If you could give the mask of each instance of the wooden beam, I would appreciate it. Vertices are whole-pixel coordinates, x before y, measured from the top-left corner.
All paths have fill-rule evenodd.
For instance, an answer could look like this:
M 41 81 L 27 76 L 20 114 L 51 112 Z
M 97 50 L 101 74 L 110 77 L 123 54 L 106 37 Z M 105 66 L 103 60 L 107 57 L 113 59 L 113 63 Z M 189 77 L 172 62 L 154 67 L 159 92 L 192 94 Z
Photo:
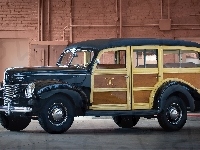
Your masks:
M 0 38 L 6 39 L 7 38 L 13 39 L 18 38 L 26 38 L 30 39 L 36 37 L 36 34 L 38 33 L 33 34 L 33 31 L 25 31 L 21 30 L 23 31 L 0 31 Z
M 41 18 L 41 33 L 40 31 L 41 37 L 40 36 L 41 39 L 39 40 L 43 41 L 43 34 L 44 30 L 43 32 L 44 26 L 43 25 L 44 19 L 44 15 L 43 17 L 44 11 L 44 2 L 45 1 L 41 0 L 41 12 L 40 16 L 41 14 L 40 20 Z
M 68 45 L 68 41 L 31 41 L 30 45 L 31 44 L 40 45 L 66 45 L 67 46 Z
M 40 38 L 40 0 L 38 0 L 38 41 L 42 40 Z

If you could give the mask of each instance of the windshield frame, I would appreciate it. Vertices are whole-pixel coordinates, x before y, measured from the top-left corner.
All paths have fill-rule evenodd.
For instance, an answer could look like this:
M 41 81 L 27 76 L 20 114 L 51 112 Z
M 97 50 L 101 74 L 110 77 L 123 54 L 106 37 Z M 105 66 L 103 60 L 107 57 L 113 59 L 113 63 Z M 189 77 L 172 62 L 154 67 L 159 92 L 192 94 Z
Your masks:
M 86 69 L 92 65 L 95 59 L 95 51 L 92 49 L 88 49 L 74 48 L 66 49 L 68 48 L 64 49 L 59 58 L 57 63 L 55 64 L 59 67 L 66 67 L 71 68 L 71 66 L 73 66 L 79 68 Z M 73 61 L 77 54 L 77 52 L 84 52 L 84 51 L 92 53 L 93 51 L 93 56 L 91 56 L 90 61 L 86 66 L 77 64 L 78 65 L 71 65 Z M 69 60 L 68 64 L 64 65 L 63 66 L 62 62 L 65 57 L 65 56 L 67 53 L 71 53 L 70 55 L 72 56 Z

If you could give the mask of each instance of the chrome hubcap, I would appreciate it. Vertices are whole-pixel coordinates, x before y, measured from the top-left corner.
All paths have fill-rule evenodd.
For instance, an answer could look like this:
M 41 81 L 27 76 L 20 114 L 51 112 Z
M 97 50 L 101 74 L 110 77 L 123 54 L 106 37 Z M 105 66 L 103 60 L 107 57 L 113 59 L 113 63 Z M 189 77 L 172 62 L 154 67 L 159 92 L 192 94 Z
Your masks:
M 171 105 L 169 106 L 171 107 L 168 107 L 166 114 L 168 121 L 172 124 L 178 124 L 180 121 L 182 117 L 182 110 L 180 106 L 178 104 L 174 103 Z
M 176 119 L 177 119 L 179 115 L 177 110 L 175 109 L 177 108 L 172 108 L 170 111 L 170 115 L 171 119 L 175 120 Z
M 56 120 L 60 120 L 62 118 L 63 114 L 62 110 L 58 108 L 57 108 L 53 110 L 52 115 L 53 119 Z
M 59 126 L 63 124 L 65 121 L 66 123 L 66 121 L 68 117 L 67 108 L 61 103 L 55 103 L 49 108 L 48 115 L 49 121 L 54 125 Z

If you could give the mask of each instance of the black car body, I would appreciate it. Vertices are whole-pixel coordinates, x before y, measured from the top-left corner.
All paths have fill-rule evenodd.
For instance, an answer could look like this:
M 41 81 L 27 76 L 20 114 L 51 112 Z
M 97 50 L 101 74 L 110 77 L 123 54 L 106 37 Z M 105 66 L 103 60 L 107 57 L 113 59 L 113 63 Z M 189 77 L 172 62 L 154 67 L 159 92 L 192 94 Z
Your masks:
M 71 125 L 75 116 L 80 116 L 91 115 L 100 116 L 104 115 L 109 116 L 113 116 L 115 122 L 121 127 L 131 127 L 136 124 L 141 116 L 148 117 L 153 117 L 158 116 L 161 126 L 167 130 L 179 130 L 185 124 L 186 118 L 186 107 L 193 111 L 195 106 L 194 103 L 199 96 L 198 90 L 181 80 L 173 79 L 168 79 L 164 80 L 163 76 L 165 70 L 158 61 L 163 53 L 162 46 L 167 46 L 173 48 L 181 47 L 179 49 L 190 48 L 194 48 L 199 53 L 200 45 L 196 43 L 177 40 L 155 39 L 106 39 L 90 40 L 76 43 L 66 47 L 57 62 L 57 67 L 38 67 L 10 68 L 6 69 L 4 76 L 3 87 L 1 88 L 2 98 L 0 101 L 1 123 L 6 129 L 16 131 L 23 130 L 29 124 L 31 119 L 38 119 L 44 130 L 50 133 L 64 133 Z M 141 53 L 146 55 L 146 53 L 156 56 L 155 60 L 157 64 L 156 69 L 146 69 L 153 74 L 158 74 L 158 78 L 161 76 L 158 83 L 151 85 L 154 87 L 144 87 L 140 86 L 132 87 L 138 74 L 148 74 L 148 72 L 142 73 L 137 67 L 140 67 L 137 61 L 137 66 L 133 67 L 134 62 L 132 62 L 135 53 L 138 57 Z M 114 64 L 108 64 L 110 68 L 105 68 L 98 70 L 99 59 L 98 58 L 105 50 L 109 57 L 112 55 Z M 134 102 L 132 98 L 131 93 L 148 90 L 152 93 L 148 97 L 149 101 L 145 102 L 136 102 L 137 96 Z M 166 106 L 170 107 L 170 112 L 166 119 L 162 122 L 163 114 L 163 110 L 166 111 Z M 141 70 L 153 65 L 147 64 L 144 59 L 144 66 Z M 101 60 L 109 62 L 109 58 L 103 57 Z M 116 81 L 117 77 L 121 83 L 118 85 Z M 120 68 L 111 68 L 116 65 Z M 177 106 L 171 105 L 177 102 Z M 22 125 L 15 123 L 20 121 Z M 109 93 L 109 89 L 114 92 Z M 127 99 L 124 100 L 123 94 Z M 151 48 L 142 48 L 145 46 Z M 122 86 L 125 82 L 126 86 Z M 170 117 L 172 121 L 168 121 Z M 140 97 L 144 94 L 139 94 Z

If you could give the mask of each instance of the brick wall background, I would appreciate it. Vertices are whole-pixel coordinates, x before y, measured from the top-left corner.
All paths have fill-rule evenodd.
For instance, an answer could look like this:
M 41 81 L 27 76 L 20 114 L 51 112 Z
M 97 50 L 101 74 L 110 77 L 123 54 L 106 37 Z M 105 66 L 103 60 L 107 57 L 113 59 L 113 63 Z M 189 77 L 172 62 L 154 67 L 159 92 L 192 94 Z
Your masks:
M 38 11 L 37 9 L 38 3 L 37 1 L 27 0 L 1 0 L 0 3 L 0 30 L 3 31 L 13 31 L 24 30 L 37 31 L 37 17 Z
M 122 37 L 153 37 L 166 38 L 189 37 L 200 37 L 200 0 L 169 0 L 169 9 L 168 8 L 168 0 L 121 0 L 122 2 L 121 9 L 122 7 Z M 47 0 L 43 0 L 43 29 L 43 40 L 50 40 L 57 41 L 63 40 L 63 32 L 65 27 L 70 25 L 70 11 L 72 18 L 72 25 L 79 25 L 72 28 L 72 34 L 73 42 L 89 39 L 119 37 L 120 30 L 119 29 L 120 22 L 119 18 L 120 16 L 119 11 L 120 9 L 119 4 L 120 0 Z M 4 31 L 26 31 L 30 33 L 29 37 L 31 40 L 38 41 L 38 8 L 39 4 L 42 0 L 0 0 L 0 34 Z M 172 22 L 171 30 L 167 31 L 161 31 L 158 25 L 161 18 L 165 19 L 170 18 Z M 65 33 L 65 40 L 70 40 L 70 32 L 66 30 Z M 162 17 L 161 14 L 161 1 L 162 3 Z M 90 25 L 100 25 L 98 26 L 92 26 Z M 115 4 L 118 3 L 118 6 Z
M 200 0 L 0 0 L 0 58 L 0 82 L 3 78 L 3 72 L 7 67 L 22 66 L 20 67 L 28 66 L 55 65 L 57 58 L 67 43 L 80 41 L 89 39 L 104 38 L 129 37 L 163 38 L 182 39 L 186 39 L 200 42 Z M 171 25 L 169 24 L 169 30 L 160 30 L 159 23 L 160 19 L 171 19 Z M 163 27 L 167 26 L 166 22 Z M 6 61 L 9 59 L 9 63 Z

